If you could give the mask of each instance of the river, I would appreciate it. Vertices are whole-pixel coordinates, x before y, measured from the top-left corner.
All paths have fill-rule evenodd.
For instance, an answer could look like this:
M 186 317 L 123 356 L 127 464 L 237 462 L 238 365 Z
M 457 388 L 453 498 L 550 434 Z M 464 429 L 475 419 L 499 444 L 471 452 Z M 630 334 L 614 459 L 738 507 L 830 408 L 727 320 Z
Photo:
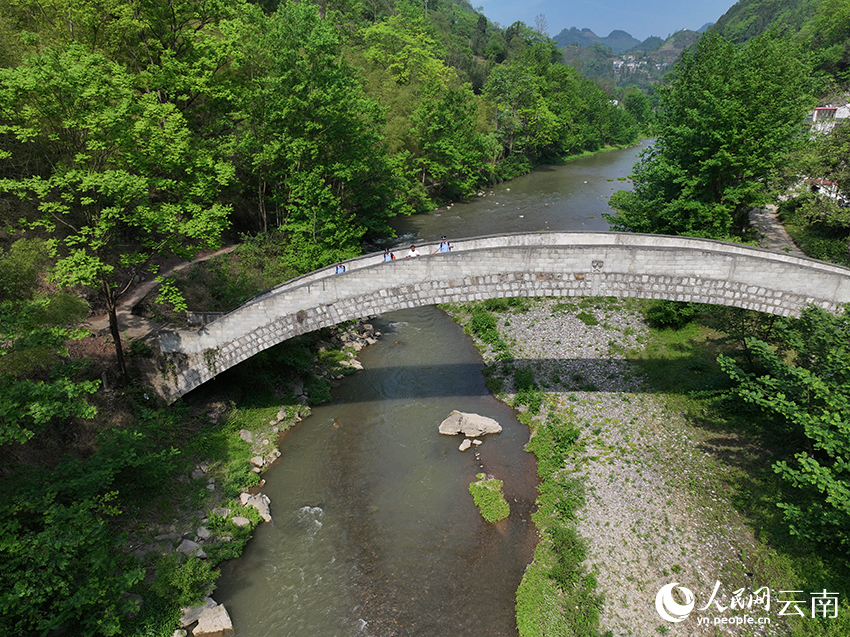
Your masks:
M 538 539 L 530 517 L 536 492 L 536 467 L 532 457 L 523 451 L 529 431 L 517 421 L 511 409 L 495 400 L 484 387 L 479 354 L 468 337 L 440 309 L 425 307 L 384 315 L 372 321 L 384 337 L 359 354 L 365 370 L 343 379 L 333 391 L 333 401 L 319 407 L 281 440 L 282 458 L 264 475 L 274 521 L 260 526 L 240 559 L 224 564 L 215 599 L 227 606 L 235 625 L 235 637 L 431 636 L 490 637 L 517 635 L 514 614 L 514 594 Z M 616 178 L 627 176 L 641 147 L 581 158 L 562 165 L 543 167 L 524 177 L 484 190 L 483 196 L 423 215 L 397 220 L 398 244 L 512 231 L 606 229 L 607 196 L 628 184 Z M 454 408 L 496 418 L 504 428 L 501 434 L 487 437 L 477 453 L 458 451 L 459 437 L 441 436 L 436 429 Z M 512 515 L 496 526 L 485 523 L 472 502 L 467 487 L 480 471 L 503 480 Z

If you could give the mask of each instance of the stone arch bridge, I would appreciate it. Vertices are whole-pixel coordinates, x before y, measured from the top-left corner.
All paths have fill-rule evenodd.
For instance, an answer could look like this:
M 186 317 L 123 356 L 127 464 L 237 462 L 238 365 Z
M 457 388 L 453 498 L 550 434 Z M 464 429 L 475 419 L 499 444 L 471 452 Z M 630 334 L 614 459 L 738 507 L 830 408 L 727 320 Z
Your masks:
M 450 253 L 429 254 L 437 247 L 432 244 L 418 246 L 422 256 L 383 263 L 379 252 L 345 261 L 347 272 L 337 275 L 333 266 L 309 273 L 264 292 L 198 330 L 167 331 L 160 333 L 160 348 L 166 359 L 165 397 L 171 401 L 258 352 L 300 334 L 353 319 L 423 305 L 519 296 L 608 296 L 674 300 L 726 305 L 786 316 L 798 314 L 808 303 L 836 312 L 850 300 L 850 268 L 747 246 L 705 239 L 624 233 L 541 232 L 492 236 L 458 240 Z

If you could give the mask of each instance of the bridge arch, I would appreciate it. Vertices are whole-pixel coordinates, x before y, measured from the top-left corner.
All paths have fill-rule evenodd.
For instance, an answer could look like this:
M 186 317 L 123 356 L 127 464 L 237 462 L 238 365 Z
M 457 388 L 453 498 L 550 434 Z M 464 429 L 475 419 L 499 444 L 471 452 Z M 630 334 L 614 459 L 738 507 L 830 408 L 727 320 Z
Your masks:
M 837 313 L 850 299 L 850 268 L 747 246 L 713 240 L 628 233 L 539 232 L 480 237 L 455 241 L 451 253 L 428 254 L 437 246 L 419 246 L 423 256 L 383 263 L 378 252 L 344 262 L 348 271 L 337 275 L 333 266 L 318 270 L 265 291 L 199 330 L 162 331 L 158 339 L 171 371 L 163 393 L 171 401 L 261 351 L 300 334 L 361 317 L 425 305 L 519 296 L 608 296 L 675 300 L 732 306 L 785 316 L 796 315 L 809 303 Z

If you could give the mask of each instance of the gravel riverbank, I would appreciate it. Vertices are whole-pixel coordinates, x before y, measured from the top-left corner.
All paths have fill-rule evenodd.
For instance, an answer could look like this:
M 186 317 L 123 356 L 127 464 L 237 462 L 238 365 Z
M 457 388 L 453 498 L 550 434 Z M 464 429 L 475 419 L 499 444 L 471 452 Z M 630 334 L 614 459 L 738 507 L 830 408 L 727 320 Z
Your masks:
M 538 386 L 545 391 L 549 410 L 572 415 L 582 432 L 583 452 L 565 471 L 583 479 L 587 502 L 578 512 L 577 528 L 589 545 L 586 563 L 595 574 L 605 601 L 600 623 L 615 636 L 671 634 L 676 635 L 775 634 L 760 626 L 712 626 L 715 617 L 732 616 L 732 610 L 719 611 L 715 604 L 700 613 L 699 609 L 706 605 L 718 580 L 722 584 L 715 599 L 728 608 L 732 591 L 747 586 L 749 575 L 743 561 L 753 538 L 718 487 L 717 474 L 724 471 L 683 413 L 672 412 L 664 396 L 648 393 L 634 363 L 625 360 L 623 352 L 641 347 L 649 332 L 633 302 L 533 300 L 526 310 L 497 313 L 499 330 L 513 357 L 512 366 L 532 369 Z M 656 594 L 662 586 L 675 582 L 690 589 L 696 597 L 695 609 L 685 621 L 674 623 L 663 620 L 656 610 Z M 510 403 L 515 395 L 511 375 L 507 373 L 501 398 Z M 483 345 L 485 361 L 495 363 L 495 352 Z M 449 311 L 463 320 L 464 311 L 454 307 Z

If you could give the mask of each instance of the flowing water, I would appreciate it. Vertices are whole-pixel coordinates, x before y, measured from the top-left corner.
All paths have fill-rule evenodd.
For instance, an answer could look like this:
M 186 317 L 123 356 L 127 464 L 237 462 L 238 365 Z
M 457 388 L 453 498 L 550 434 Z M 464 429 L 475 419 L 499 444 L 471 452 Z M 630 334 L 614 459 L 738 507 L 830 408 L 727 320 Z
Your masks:
M 384 337 L 359 354 L 365 370 L 344 379 L 333 391 L 333 402 L 319 407 L 281 440 L 282 459 L 266 473 L 263 491 L 271 498 L 273 523 L 260 525 L 242 557 L 224 565 L 215 598 L 227 606 L 235 625 L 235 637 L 367 636 L 476 637 L 517 636 L 514 612 L 516 589 L 538 538 L 530 517 L 536 492 L 536 464 L 523 449 L 529 434 L 509 408 L 495 400 L 484 387 L 481 360 L 473 344 L 443 312 L 431 306 L 384 315 L 372 321 Z M 606 153 L 547 168 L 488 190 L 473 201 L 398 221 L 400 243 L 512 231 L 551 230 L 606 230 L 607 196 L 625 184 L 615 179 L 628 174 L 640 148 Z M 458 451 L 459 437 L 439 435 L 437 426 L 454 409 L 493 417 L 504 427 L 501 434 L 487 437 L 478 450 Z M 468 493 L 468 484 L 482 471 L 503 480 L 512 515 L 498 525 L 485 524 Z
M 541 167 L 528 174 L 498 185 L 480 190 L 483 196 L 472 197 L 469 201 L 446 206 L 426 214 L 396 219 L 393 225 L 400 237 L 396 245 L 408 247 L 411 242 L 420 239 L 431 241 L 445 234 L 449 239 L 512 232 L 557 231 L 605 231 L 610 227 L 602 215 L 610 211 L 607 200 L 617 190 L 631 188 L 631 182 L 624 180 L 630 174 L 639 152 L 648 147 L 645 141 L 641 146 L 598 154 L 573 160 L 564 164 Z

